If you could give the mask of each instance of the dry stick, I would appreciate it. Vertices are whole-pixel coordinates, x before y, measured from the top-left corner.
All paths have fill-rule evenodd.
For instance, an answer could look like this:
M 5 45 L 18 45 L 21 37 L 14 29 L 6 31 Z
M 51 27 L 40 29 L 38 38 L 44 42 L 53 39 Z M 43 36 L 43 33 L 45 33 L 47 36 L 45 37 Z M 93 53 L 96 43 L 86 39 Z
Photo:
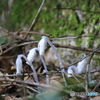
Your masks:
M 69 36 L 65 37 L 67 36 L 63 37 L 53 38 L 50 40 L 58 40 L 71 39 L 75 39 L 83 37 L 91 37 L 100 38 L 99 36 L 95 36 L 91 35 L 93 36 Z
M 49 72 L 39 73 L 37 74 L 40 76 L 44 76 L 42 75 L 48 74 L 52 75 L 54 73 L 59 73 L 60 76 L 61 71 L 47 71 Z M 0 75 L 0 79 L 2 77 L 16 77 L 18 75 L 14 74 L 10 74 L 8 75 Z M 33 73 L 29 74 L 27 73 L 25 74 L 24 75 L 24 76 L 33 75 L 35 74 Z M 22 76 L 22 75 L 23 74 L 19 75 Z
M 59 73 L 60 76 L 61 71 L 48 71 L 50 72 L 38 73 L 38 76 L 42 76 L 46 74 L 52 75 L 53 73 L 56 74 L 54 73 Z M 0 79 L 2 77 L 16 77 L 18 75 L 14 74 L 10 74 L 8 75 L 0 75 Z M 25 73 L 24 76 L 28 76 L 29 74 L 29 76 L 34 75 L 34 73 L 28 74 L 30 73 Z M 95 70 L 97 71 L 92 71 L 90 72 L 91 74 L 96 72 L 100 72 L 100 70 Z M 82 77 L 78 75 L 80 78 L 84 78 Z M 67 72 L 66 74 L 68 74 Z M 84 72 L 83 74 L 85 74 Z M 22 77 L 22 74 L 21 75 Z
M 25 86 L 25 88 L 32 90 L 33 92 L 40 93 L 40 92 L 29 86 Z M 23 87 L 23 85 L 19 84 L 15 84 L 19 87 Z M 10 83 L 10 85 L 11 85 L 11 84 Z
M 93 35 L 77 35 L 79 36 L 73 35 L 65 35 L 57 38 L 61 39 L 59 38 L 63 38 L 68 37 L 66 38 L 71 37 L 81 38 L 84 37 L 91 37 L 100 38 L 100 35 L 97 36 Z M 54 37 L 54 39 L 55 39 L 55 38 Z
M 95 50 L 88 48 L 78 47 L 70 45 L 63 45 L 54 43 L 52 44 L 56 46 L 54 47 L 63 48 L 67 48 L 77 50 L 90 52 L 93 52 Z M 32 44 L 32 43 L 36 45 L 38 42 L 34 41 L 36 42 L 32 41 L 30 42 L 28 42 L 22 43 L 18 45 L 17 46 L 17 47 L 20 46 L 31 44 Z M 96 53 L 100 53 L 100 50 L 97 50 Z
M 11 47 L 10 47 L 6 50 L 2 52 L 2 54 L 0 54 L 1 55 L 5 53 L 18 46 L 16 45 L 18 44 L 15 44 Z
M 36 32 L 30 31 L 31 32 L 25 31 L 21 31 L 21 29 L 16 32 L 9 32 L 9 31 L 5 29 L 0 26 L 0 30 L 2 30 L 7 33 L 8 33 L 14 37 L 16 39 L 27 41 L 31 41 L 30 40 L 24 39 L 16 34 L 21 33 L 27 33 L 27 32 L 31 34 L 37 35 L 46 36 L 50 37 L 51 35 L 52 34 L 48 34 Z M 9 35 L 5 35 L 3 36 L 7 36 Z
M 29 31 L 30 32 L 26 31 L 21 31 L 18 33 L 27 33 L 27 32 L 31 34 L 36 35 L 46 36 L 50 37 L 52 35 L 50 34 L 41 33 L 37 32 Z
M 0 87 L 4 87 L 11 86 L 11 84 L 5 84 L 1 85 L 0 83 Z
M 31 25 L 28 30 L 28 31 L 24 37 L 24 40 L 28 34 L 28 33 L 31 29 L 33 25 L 34 25 L 39 14 L 43 6 L 45 0 L 43 0 L 41 4 L 35 17 Z
M 5 29 L 0 26 L 0 30 L 2 30 L 10 35 L 7 36 L 12 35 L 14 37 L 12 38 L 20 39 L 21 40 L 25 40 L 17 35 L 21 30 L 21 29 L 16 32 L 9 32 L 9 31 Z
M 63 91 L 67 93 L 70 93 L 70 91 L 66 90 L 63 89 L 59 87 L 60 88 L 57 88 L 53 86 L 45 84 L 35 83 L 36 82 L 32 83 L 34 82 L 24 81 L 12 79 L 8 79 L 0 78 L 0 81 L 4 81 L 13 82 L 22 83 L 34 86 L 35 86 L 39 87 L 37 86 L 42 87 L 52 89 L 60 91 Z
M 58 47 L 63 48 L 67 48 L 77 50 L 85 51 L 89 52 L 93 52 L 94 50 L 89 48 L 79 47 L 74 46 L 70 45 L 63 45 L 54 43 L 55 46 Z M 100 53 L 100 50 L 97 50 L 96 53 Z

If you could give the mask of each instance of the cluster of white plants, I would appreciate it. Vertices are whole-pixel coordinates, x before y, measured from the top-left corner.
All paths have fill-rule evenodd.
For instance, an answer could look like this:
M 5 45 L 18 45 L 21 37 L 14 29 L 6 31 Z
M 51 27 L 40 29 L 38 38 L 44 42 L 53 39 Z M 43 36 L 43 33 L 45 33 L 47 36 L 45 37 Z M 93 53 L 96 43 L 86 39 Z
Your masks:
M 85 73 L 87 68 L 88 60 L 89 62 L 90 57 L 86 57 L 86 54 L 84 54 L 82 58 L 84 60 L 82 60 L 79 62 L 78 62 L 77 66 L 73 65 L 69 67 L 67 71 L 68 75 L 66 76 L 71 77 L 72 77 L 74 73 L 75 74 L 77 75 L 80 74 Z
M 36 82 L 40 82 L 38 80 L 37 74 L 33 65 L 32 64 L 32 63 L 34 60 L 37 54 L 38 53 L 41 60 L 43 64 L 44 68 L 44 72 L 48 72 L 48 70 L 45 62 L 43 58 L 43 57 L 45 53 L 46 47 L 47 49 L 47 44 L 49 44 L 53 50 L 58 59 L 60 67 L 62 72 L 63 77 L 64 79 L 64 75 L 63 75 L 65 71 L 65 70 L 62 63 L 60 56 L 59 56 L 55 47 L 49 39 L 48 37 L 44 36 L 42 36 L 42 38 L 38 43 L 38 47 L 34 48 L 31 49 L 31 51 L 30 49 L 28 54 L 26 58 L 25 55 L 21 54 L 20 56 L 19 54 L 16 60 L 16 74 L 21 74 L 23 64 L 22 66 L 22 58 L 21 60 L 22 56 L 26 61 L 27 64 L 30 65 L 30 66 L 32 69 L 34 73 L 34 78 Z M 46 74 L 46 83 L 49 84 L 49 76 L 50 75 Z
M 42 36 L 42 39 L 38 42 L 38 46 L 29 50 L 29 52 L 27 56 L 26 58 L 26 56 L 22 54 L 18 55 L 17 59 L 16 60 L 16 73 L 17 75 L 21 74 L 21 72 L 23 68 L 22 69 L 23 64 L 22 63 L 22 58 L 21 60 L 22 56 L 26 61 L 27 64 L 30 65 L 31 69 L 33 70 L 34 74 L 33 76 L 36 82 L 39 83 L 38 77 L 35 69 L 32 63 L 34 61 L 37 54 L 38 53 L 40 58 L 42 62 L 44 67 L 44 71 L 42 71 L 47 73 L 48 71 L 46 64 L 43 57 L 45 53 L 45 51 L 47 47 L 47 45 L 50 45 L 53 50 L 55 54 L 58 59 L 59 64 L 62 74 L 63 80 L 64 78 L 65 86 L 66 84 L 65 76 L 66 74 L 66 70 L 65 70 L 60 57 L 58 53 L 57 52 L 56 48 L 55 47 L 49 39 L 48 37 L 44 36 Z M 68 68 L 67 73 L 67 77 L 72 77 L 74 73 L 75 74 L 80 74 L 86 72 L 86 65 L 87 67 L 89 56 L 88 58 L 84 58 L 87 56 L 84 54 L 83 60 L 78 63 L 77 66 L 77 67 L 73 65 Z M 49 76 L 50 75 L 46 74 L 46 83 L 49 84 Z

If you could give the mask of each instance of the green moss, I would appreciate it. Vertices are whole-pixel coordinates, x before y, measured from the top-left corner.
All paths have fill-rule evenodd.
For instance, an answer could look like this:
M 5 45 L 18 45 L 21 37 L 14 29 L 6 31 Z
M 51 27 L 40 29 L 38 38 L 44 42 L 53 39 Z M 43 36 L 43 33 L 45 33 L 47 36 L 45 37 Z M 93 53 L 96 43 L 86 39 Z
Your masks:
M 83 15 L 84 20 L 80 21 L 79 20 L 77 15 L 74 9 L 90 10 L 94 11 L 98 10 L 98 3 L 95 1 L 91 1 L 90 4 L 88 0 L 81 1 L 83 0 L 70 0 L 58 1 L 52 0 L 52 4 L 51 5 L 51 0 L 46 0 L 43 7 L 42 8 L 41 12 L 38 17 L 36 21 L 34 26 L 32 28 L 33 31 L 41 31 L 39 30 L 44 29 L 45 33 L 48 33 L 52 35 L 52 37 L 56 37 L 68 34 L 79 35 L 83 34 L 83 29 L 89 25 L 89 23 L 97 24 L 97 20 L 100 18 L 100 14 L 90 13 L 91 12 L 86 12 Z M 13 4 L 11 12 L 5 24 L 5 27 L 10 30 L 14 30 L 12 31 L 18 30 L 23 27 L 28 26 L 27 29 L 30 26 L 39 8 L 42 1 L 43 0 L 36 1 L 38 0 L 34 0 L 34 2 L 31 0 L 23 0 L 25 1 L 19 0 L 15 0 Z M 59 8 L 61 7 L 72 8 L 72 10 L 66 9 L 53 9 L 55 8 Z M 78 39 L 77 43 L 79 46 L 82 41 L 81 39 Z M 2 2 L 7 1 L 5 0 L 1 0 Z M 99 25 L 98 26 L 98 30 L 100 30 Z M 3 5 L 5 3 L 1 4 Z M 91 5 L 92 3 L 92 7 Z

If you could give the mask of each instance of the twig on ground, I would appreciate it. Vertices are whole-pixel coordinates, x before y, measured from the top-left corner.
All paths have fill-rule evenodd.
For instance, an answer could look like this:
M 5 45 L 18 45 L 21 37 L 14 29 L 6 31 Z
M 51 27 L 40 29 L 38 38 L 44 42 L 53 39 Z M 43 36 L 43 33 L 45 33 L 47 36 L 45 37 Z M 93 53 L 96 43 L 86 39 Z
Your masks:
M 15 82 L 18 83 L 24 83 L 25 84 L 34 86 L 47 88 L 56 90 L 61 91 L 65 91 L 63 89 L 59 87 L 59 88 L 54 87 L 50 85 L 37 83 L 36 82 L 32 82 L 19 80 L 15 79 L 17 80 L 13 79 L 10 79 L 0 78 L 0 81 Z M 69 92 L 69 91 L 66 90 L 66 92 L 70 93 Z
M 11 84 L 5 84 L 1 85 L 0 83 L 0 87 L 4 87 L 11 86 Z
M 40 92 L 29 86 L 25 86 L 25 88 L 29 89 L 37 93 L 41 93 Z M 23 85 L 19 84 L 14 84 L 17 85 L 19 87 L 23 87 Z
M 4 51 L 3 50 L 2 54 L 0 54 L 1 55 L 2 55 L 7 52 L 16 47 L 17 47 L 17 44 L 15 44 L 11 47 L 10 47 Z

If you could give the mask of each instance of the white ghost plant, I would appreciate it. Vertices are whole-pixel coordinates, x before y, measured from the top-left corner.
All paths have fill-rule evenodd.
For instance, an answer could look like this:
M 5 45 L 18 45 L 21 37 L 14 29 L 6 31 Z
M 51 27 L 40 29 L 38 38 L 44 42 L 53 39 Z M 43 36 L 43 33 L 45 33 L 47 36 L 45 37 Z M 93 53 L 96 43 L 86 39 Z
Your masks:
M 81 74 L 86 72 L 87 65 L 88 63 L 89 57 L 85 58 L 86 56 L 86 54 L 84 54 L 83 59 L 82 61 L 78 62 L 77 67 L 78 74 Z
M 19 55 L 18 56 L 16 60 L 16 74 L 21 74 L 22 68 L 22 58 L 21 60 L 22 57 L 27 61 L 34 73 L 34 75 L 33 76 L 36 82 L 39 83 L 38 79 L 37 74 L 34 67 L 31 62 L 29 62 L 25 55 L 21 54 Z
M 20 55 L 18 55 L 16 61 L 16 73 L 17 75 L 21 74 L 22 68 L 22 60 Z
M 42 36 L 42 38 L 39 42 L 38 45 L 38 49 L 41 61 L 42 61 L 44 68 L 45 72 L 48 72 L 46 64 L 43 58 L 45 50 L 47 47 L 47 40 L 46 36 Z M 49 75 L 46 75 L 46 83 L 49 84 Z
M 47 36 L 42 36 L 42 39 L 40 41 L 42 42 L 38 44 L 41 44 L 44 42 L 43 48 L 46 48 L 44 49 L 42 49 L 40 50 L 42 51 L 46 49 L 47 46 L 47 43 L 50 45 L 58 59 L 58 63 L 59 62 L 62 73 L 63 78 L 65 82 L 65 86 L 67 84 L 65 79 L 64 74 L 65 70 L 60 57 L 58 53 L 57 52 L 56 48 L 55 47 L 52 43 Z M 42 55 L 45 53 L 43 52 L 44 53 L 41 52 L 40 53 Z M 43 42 L 41 41 L 43 38 Z M 41 46 L 41 48 L 42 48 L 42 44 Z M 38 45 L 38 47 L 39 47 L 39 46 Z
M 86 72 L 88 62 L 90 57 L 87 57 L 86 59 L 86 54 L 84 54 L 82 58 L 83 60 L 79 62 L 78 61 L 77 67 L 73 65 L 69 67 L 67 71 L 68 75 L 67 77 L 72 77 L 72 75 L 70 75 L 75 73 L 76 75 L 81 74 Z
M 34 60 L 36 56 L 38 49 L 39 48 L 34 48 L 30 50 L 27 56 L 28 61 L 32 63 Z M 28 62 L 25 63 L 30 64 Z
M 38 45 L 39 55 L 42 55 L 43 57 L 46 47 L 47 49 L 47 42 L 44 35 L 43 37 L 42 35 L 42 39 L 39 41 Z
M 67 71 L 68 74 L 67 77 L 72 77 L 73 74 L 77 74 L 77 67 L 74 65 L 73 65 L 69 67 Z

